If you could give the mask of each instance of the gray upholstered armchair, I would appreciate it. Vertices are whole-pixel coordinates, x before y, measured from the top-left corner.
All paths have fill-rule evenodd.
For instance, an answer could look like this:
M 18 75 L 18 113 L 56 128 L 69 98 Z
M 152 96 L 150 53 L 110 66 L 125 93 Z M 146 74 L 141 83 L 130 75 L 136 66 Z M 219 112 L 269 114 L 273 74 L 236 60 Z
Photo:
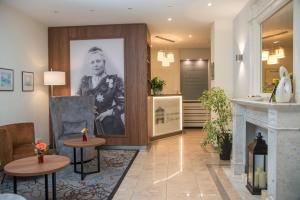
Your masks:
M 65 147 L 62 142 L 66 139 L 80 137 L 82 136 L 80 131 L 85 127 L 89 129 L 89 137 L 94 137 L 94 107 L 95 103 L 94 97 L 90 96 L 70 96 L 66 97 L 50 97 L 50 108 L 52 124 L 53 138 L 54 145 L 55 149 L 58 154 L 67 156 L 73 161 L 73 149 L 69 147 Z M 83 155 L 84 160 L 86 161 L 94 158 L 96 154 L 95 148 L 84 148 Z M 79 151 L 77 151 L 77 158 L 79 158 Z

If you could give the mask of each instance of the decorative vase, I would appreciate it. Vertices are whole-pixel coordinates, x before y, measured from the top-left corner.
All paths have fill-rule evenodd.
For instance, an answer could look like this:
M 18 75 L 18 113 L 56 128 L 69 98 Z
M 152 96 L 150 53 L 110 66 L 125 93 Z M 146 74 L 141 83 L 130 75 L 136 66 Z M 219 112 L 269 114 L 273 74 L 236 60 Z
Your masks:
M 44 163 L 44 155 L 42 154 L 40 154 L 36 157 L 38 157 L 38 163 L 40 164 Z
M 275 98 L 276 96 L 276 102 L 281 103 L 287 103 L 290 101 L 292 94 L 292 84 L 290 78 L 288 77 L 288 73 L 287 69 L 283 66 L 281 66 L 279 70 L 280 80 L 278 85 L 276 89 Z
M 86 134 L 83 134 L 82 137 L 83 142 L 87 142 L 87 138 Z

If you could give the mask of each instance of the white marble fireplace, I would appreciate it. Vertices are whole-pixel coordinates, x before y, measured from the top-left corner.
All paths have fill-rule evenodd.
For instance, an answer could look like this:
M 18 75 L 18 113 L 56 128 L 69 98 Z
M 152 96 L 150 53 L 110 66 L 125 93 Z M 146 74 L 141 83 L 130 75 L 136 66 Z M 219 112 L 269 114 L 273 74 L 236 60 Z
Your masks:
M 300 200 L 300 104 L 293 103 L 283 104 L 277 103 L 279 104 L 259 101 L 253 101 L 242 99 L 234 99 L 232 101 L 234 106 L 233 119 L 233 155 L 231 163 L 232 171 L 236 176 L 245 173 L 246 165 L 247 146 L 254 139 L 257 132 L 259 131 L 263 132 L 264 138 L 268 144 L 268 161 L 267 174 L 268 194 L 276 200 Z

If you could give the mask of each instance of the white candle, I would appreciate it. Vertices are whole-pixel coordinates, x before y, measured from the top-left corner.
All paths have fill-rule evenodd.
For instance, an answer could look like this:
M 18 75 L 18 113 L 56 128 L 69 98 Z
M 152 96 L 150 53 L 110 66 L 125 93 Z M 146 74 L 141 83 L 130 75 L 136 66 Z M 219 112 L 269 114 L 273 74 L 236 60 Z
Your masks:
M 268 196 L 267 190 L 261 190 L 261 198 L 262 200 L 266 200 Z
M 259 188 L 266 188 L 266 172 L 263 171 L 259 173 Z
M 259 175 L 260 173 L 256 171 L 255 174 L 254 183 L 254 187 L 257 188 L 259 187 Z

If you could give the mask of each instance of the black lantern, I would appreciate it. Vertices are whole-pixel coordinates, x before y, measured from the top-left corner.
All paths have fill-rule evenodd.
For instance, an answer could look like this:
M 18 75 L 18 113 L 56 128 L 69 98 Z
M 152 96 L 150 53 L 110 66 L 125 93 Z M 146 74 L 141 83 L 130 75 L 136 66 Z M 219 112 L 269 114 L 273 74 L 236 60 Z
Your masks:
M 261 134 L 259 132 L 257 137 L 253 142 L 248 145 L 248 159 L 247 180 L 247 184 L 246 186 L 249 191 L 254 195 L 260 195 L 262 189 L 267 189 L 267 154 L 268 148 L 266 143 Z

